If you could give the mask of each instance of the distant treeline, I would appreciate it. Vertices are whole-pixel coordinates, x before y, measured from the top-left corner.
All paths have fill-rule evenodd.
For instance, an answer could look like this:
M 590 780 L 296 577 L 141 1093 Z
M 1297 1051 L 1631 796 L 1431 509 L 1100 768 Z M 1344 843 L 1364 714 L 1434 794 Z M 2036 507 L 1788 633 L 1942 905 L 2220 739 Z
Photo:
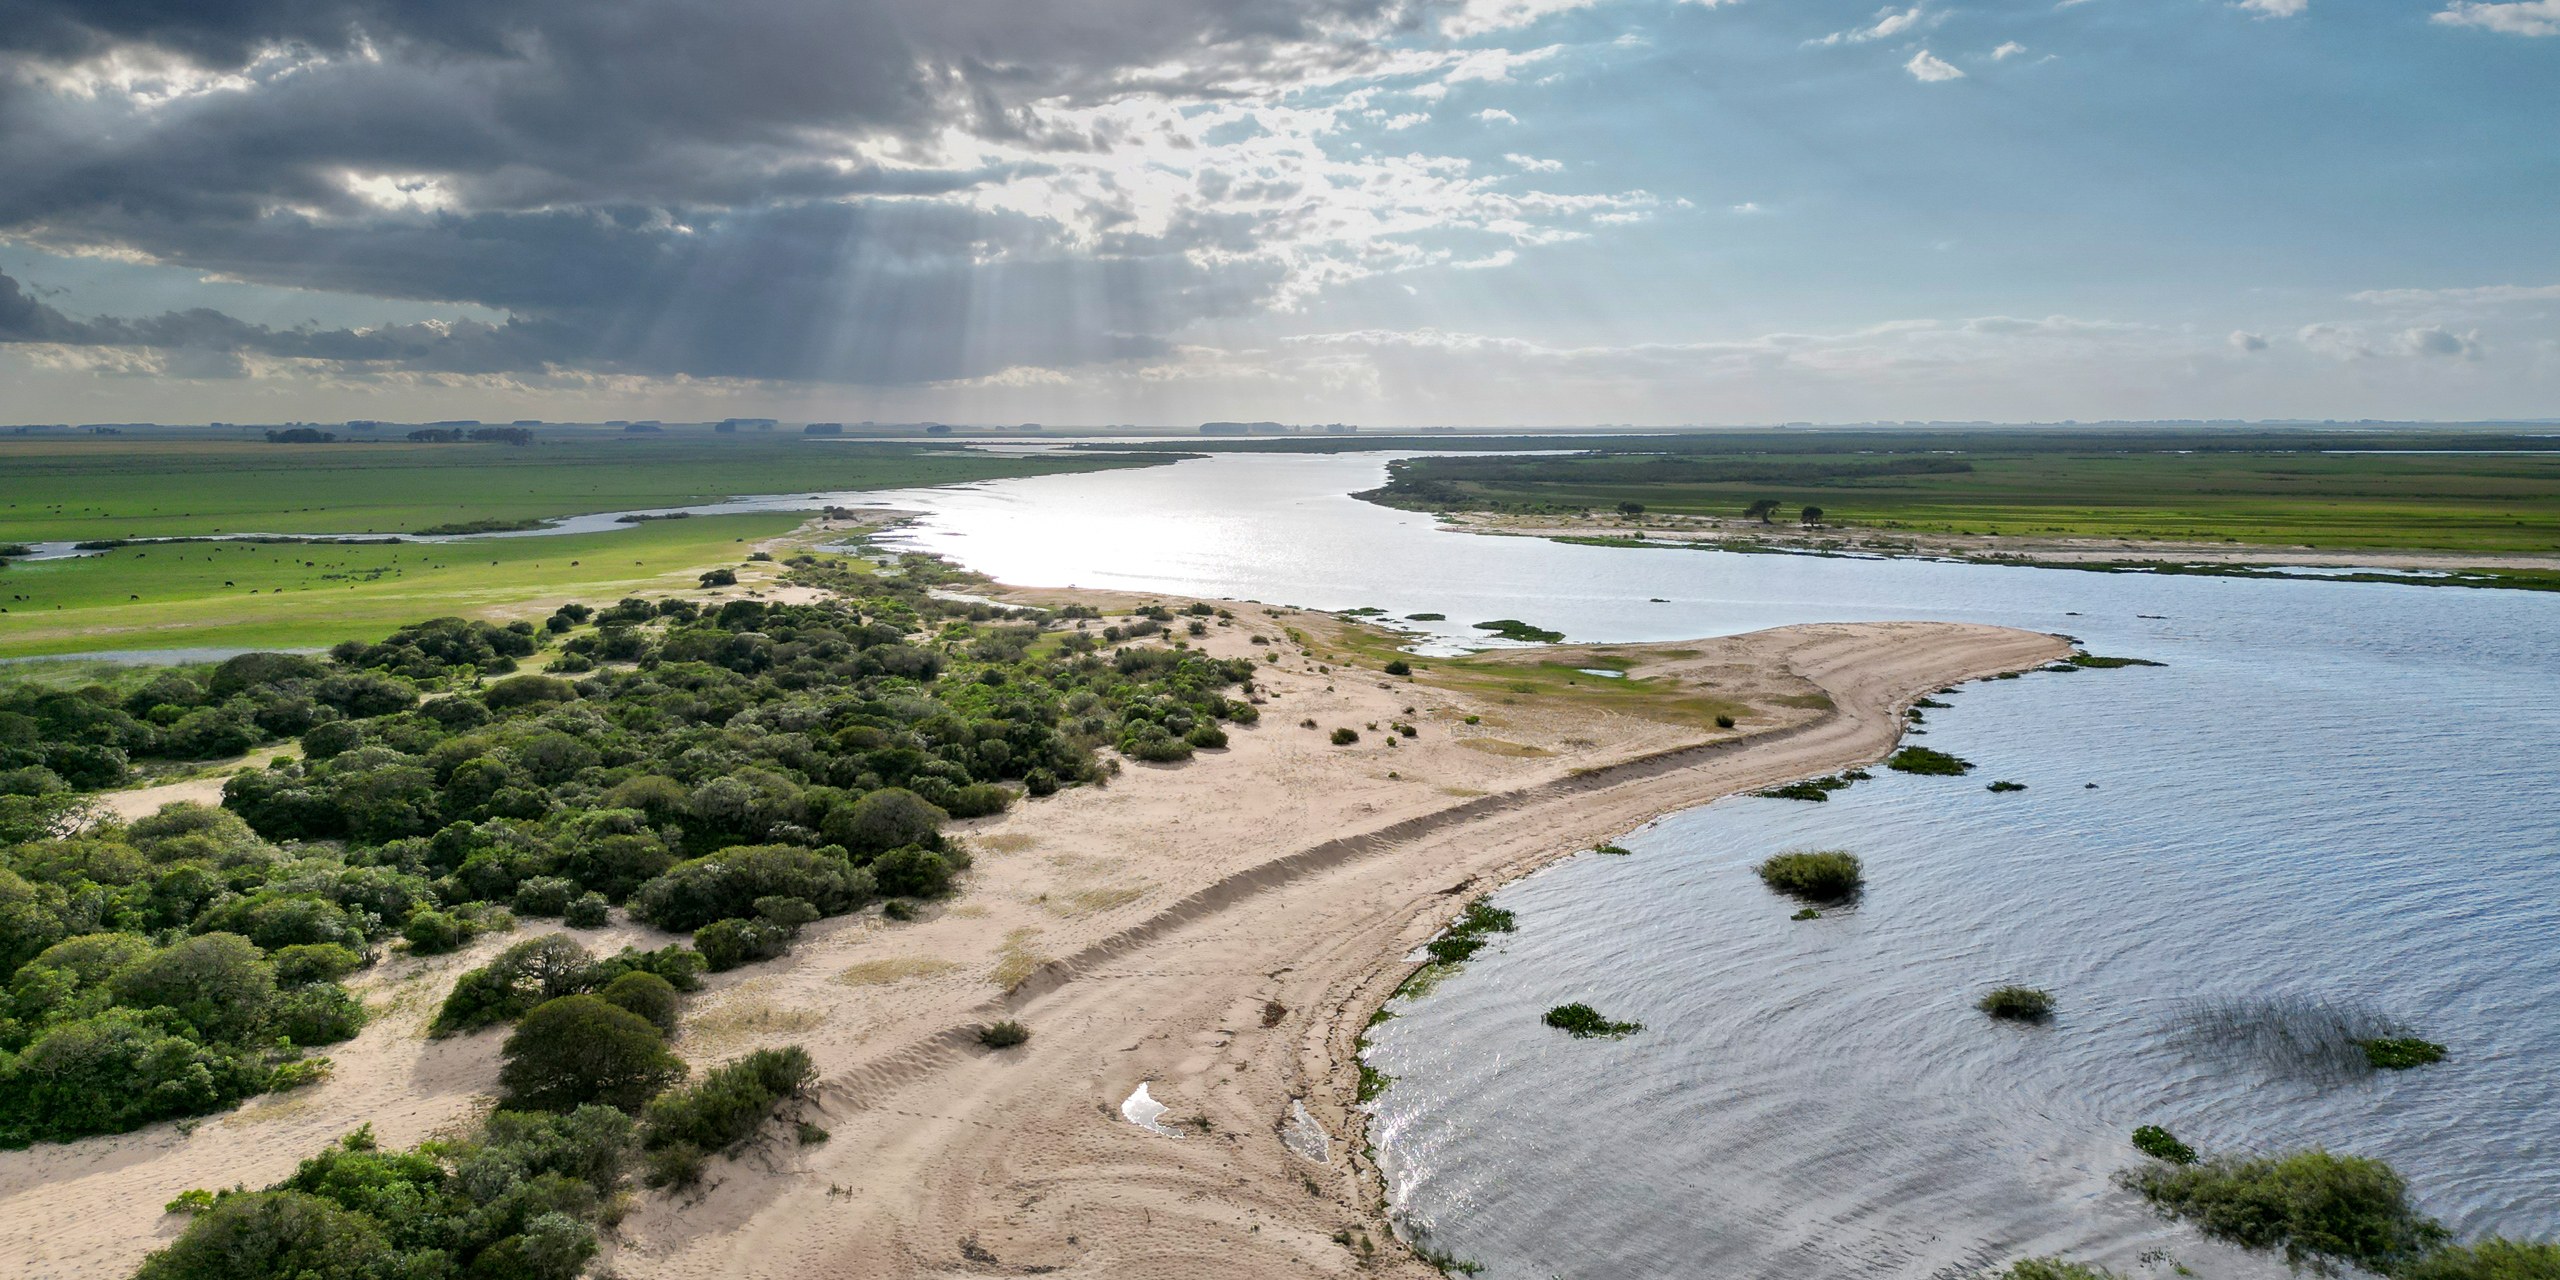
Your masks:
M 1256 439 L 1213 438 L 1137 443 L 1076 445 L 1072 448 L 1118 451 L 1321 453 L 1423 449 L 1439 452 L 1517 452 L 1565 450 L 1590 453 L 1674 455 L 1996 453 L 2001 454 L 2143 452 L 2240 453 L 2356 451 L 2560 452 L 2560 429 L 2534 434 L 2447 428 L 2439 431 L 2349 432 L 2266 428 L 2212 430 L 2187 428 L 1963 429 L 1912 428 L 1832 431 L 1764 430 L 1626 434 L 1492 435 L 1473 436 L 1422 434 Z

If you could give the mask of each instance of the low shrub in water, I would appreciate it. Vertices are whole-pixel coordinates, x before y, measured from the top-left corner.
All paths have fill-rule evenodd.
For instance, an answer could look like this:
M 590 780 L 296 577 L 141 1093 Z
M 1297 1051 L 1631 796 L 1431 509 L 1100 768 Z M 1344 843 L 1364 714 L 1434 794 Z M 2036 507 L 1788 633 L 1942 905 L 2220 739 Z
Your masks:
M 2155 1125 L 2145 1125 L 2135 1129 L 2131 1136 L 2132 1144 L 2146 1155 L 2178 1165 L 2192 1165 L 2198 1158 L 2195 1150 L 2177 1139 L 2165 1128 Z
M 2396 1273 L 2395 1280 L 2553 1280 L 2560 1277 L 2560 1243 L 2511 1241 L 2493 1237 L 2473 1246 L 2448 1246 Z
M 1768 887 L 1778 892 L 1813 901 L 1837 901 L 1853 895 L 1862 885 L 1862 864 L 1855 855 L 1843 850 L 1795 850 L 1777 854 L 1753 868 Z
M 1977 1008 L 1995 1018 L 2019 1021 L 2040 1021 L 2050 1016 L 2054 1006 L 2054 999 L 2050 992 L 2022 986 L 2010 985 L 1997 988 L 1977 1001 Z
M 2426 1260 L 2446 1239 L 2445 1228 L 2420 1214 L 2409 1201 L 2406 1182 L 2383 1162 L 2314 1149 L 2282 1156 L 2245 1159 L 2220 1158 L 2188 1166 L 2153 1163 L 2120 1172 L 2119 1182 L 2149 1199 L 2163 1216 L 2190 1221 L 2207 1236 L 2253 1250 L 2282 1250 L 2289 1265 L 2333 1276 L 2351 1265 L 2388 1276 Z
M 2005 780 L 1998 780 L 1987 785 L 1986 790 L 1995 793 L 2019 792 L 2028 789 L 2026 784 Z
M 2412 1038 L 2372 1038 L 2358 1042 L 2371 1066 L 2378 1069 L 2403 1070 L 2442 1061 L 2446 1056 L 2446 1047 L 2422 1039 Z
M 1960 776 L 1971 771 L 1974 766 L 1958 757 L 1926 747 L 1906 746 L 1895 753 L 1887 762 L 1887 767 L 1896 771 L 1910 774 L 1932 776 Z

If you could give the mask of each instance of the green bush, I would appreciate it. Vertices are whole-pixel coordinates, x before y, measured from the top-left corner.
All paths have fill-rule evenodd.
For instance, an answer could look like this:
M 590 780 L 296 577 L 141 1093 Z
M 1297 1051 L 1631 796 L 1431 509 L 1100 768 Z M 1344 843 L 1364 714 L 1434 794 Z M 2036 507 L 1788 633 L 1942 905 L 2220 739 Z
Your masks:
M 425 955 L 446 953 L 467 945 L 478 932 L 471 923 L 452 914 L 428 908 L 420 908 L 411 914 L 403 928 L 403 934 L 413 954 Z
M 1385 674 L 1397 677 L 1409 676 L 1412 670 L 1409 663 L 1401 659 L 1395 659 L 1386 663 L 1383 669 Z
M 1189 746 L 1200 749 L 1223 749 L 1229 745 L 1228 734 L 1213 723 L 1203 723 L 1196 726 L 1185 735 L 1184 740 Z
M 2187 1220 L 2210 1237 L 2253 1250 L 2282 1249 L 2289 1264 L 2332 1275 L 2351 1265 L 2388 1276 L 2420 1261 L 2446 1240 L 2443 1227 L 2419 1214 L 2409 1201 L 2405 1182 L 2383 1162 L 2314 1150 L 2276 1157 L 2213 1160 L 2185 1166 L 2154 1162 L 2120 1172 L 2119 1180 L 2151 1201 L 2163 1216 Z
M 508 946 L 483 967 L 463 973 L 448 994 L 430 1031 L 439 1036 L 468 1031 L 519 1018 L 543 1003 L 586 990 L 596 979 L 591 955 L 574 940 L 554 933 Z
M 1886 761 L 1888 768 L 1903 773 L 1932 776 L 1960 776 L 1971 771 L 1975 767 L 1970 763 L 1950 754 L 1919 746 L 1905 746 Z
M 347 989 L 333 982 L 308 984 L 282 993 L 271 1007 L 270 1026 L 296 1046 L 312 1046 L 335 1043 L 352 1038 L 367 1020 L 363 1006 Z
M 1859 892 L 1863 882 L 1862 862 L 1853 854 L 1843 850 L 1797 850 L 1778 853 L 1753 868 L 1766 885 L 1774 891 L 1815 902 L 1841 901 Z
M 790 929 L 762 919 L 730 918 L 709 923 L 694 932 L 694 945 L 712 971 L 720 972 L 748 963 L 776 957 L 787 951 L 791 935 Z
M 2395 1273 L 2395 1280 L 2560 1280 L 2560 1243 L 2511 1241 L 2501 1238 L 2491 1238 L 2470 1246 L 2447 1246 Z
M 606 1002 L 645 1018 L 664 1035 L 673 1035 L 678 1019 L 679 994 L 673 984 L 657 974 L 644 971 L 632 971 L 623 974 L 601 988 L 596 995 Z
M 925 898 L 939 897 L 949 892 L 954 872 L 945 855 L 914 846 L 908 846 L 882 855 L 871 867 L 880 893 L 887 896 Z
M 875 894 L 874 872 L 839 854 L 787 845 L 742 846 L 679 864 L 637 889 L 629 903 L 633 916 L 672 931 L 692 931 L 714 921 L 752 915 L 754 901 L 767 895 L 804 898 L 827 914 L 838 914 L 865 906 Z M 943 811 L 926 805 L 937 816 Z M 827 818 L 833 830 L 835 814 Z
M 564 924 L 571 928 L 590 929 L 606 927 L 610 920 L 608 900 L 602 893 L 587 892 L 572 900 L 563 911 Z
M 797 1096 L 817 1077 L 814 1064 L 804 1049 L 794 1046 L 758 1051 L 707 1072 L 696 1083 L 667 1093 L 649 1104 L 641 1119 L 642 1142 L 650 1150 L 681 1145 L 704 1151 L 722 1150 L 752 1135 L 780 1103 Z
M 1007 1020 L 990 1024 L 982 1028 L 978 1034 L 978 1040 L 983 1046 L 993 1049 L 1009 1048 L 1025 1043 L 1031 1037 L 1029 1032 L 1020 1022 Z
M 129 963 L 109 980 L 118 1003 L 138 1009 L 167 1008 L 210 1041 L 235 1041 L 248 1037 L 265 1018 L 275 995 L 273 967 L 248 939 L 230 933 L 211 933 L 185 940 Z
M 2191 1165 L 2197 1161 L 2198 1155 L 2193 1148 L 2175 1138 L 2170 1132 L 2161 1126 L 2147 1125 L 2135 1128 L 2131 1137 L 2132 1144 L 2146 1155 L 2178 1165 Z
M 1999 1280 L 2126 1280 L 2121 1274 L 2097 1265 L 2048 1256 L 2020 1260 L 1999 1274 Z
M 312 983 L 335 982 L 365 964 L 363 956 L 343 946 L 326 943 L 294 945 L 271 951 L 267 957 L 273 967 L 273 978 L 278 987 L 293 987 Z
M 540 917 L 561 917 L 581 890 L 576 881 L 560 877 L 537 877 L 521 882 L 513 896 L 512 909 L 518 915 Z
M 508 1108 L 566 1113 L 593 1102 L 627 1111 L 636 1110 L 687 1073 L 684 1064 L 667 1051 L 657 1027 L 644 1017 L 588 994 L 551 999 L 529 1012 L 503 1045 L 500 1078 Z
M 2050 991 L 2014 985 L 2007 985 L 1996 988 L 1979 999 L 1975 1007 L 1995 1018 L 2019 1021 L 2042 1021 L 2051 1015 L 2055 1003 Z
M 973 783 L 949 790 L 942 806 L 952 818 L 967 819 L 1003 813 L 1010 805 L 1014 796 L 1007 788 L 991 783 Z
M 856 856 L 870 856 L 910 844 L 932 845 L 938 842 L 940 828 L 949 816 L 948 812 L 901 787 L 888 787 L 867 793 L 849 805 L 830 810 L 823 821 L 822 831 L 826 839 L 840 845 Z
M 1642 1030 L 1642 1024 L 1630 1021 L 1611 1021 L 1587 1004 L 1576 1002 L 1549 1009 L 1543 1017 L 1545 1025 L 1565 1031 L 1576 1038 L 1615 1037 L 1627 1035 Z
M 1355 744 L 1361 739 L 1357 731 L 1346 726 L 1336 728 L 1331 732 L 1330 740 L 1333 745 L 1350 745 Z
M 316 1196 L 282 1190 L 226 1196 L 199 1217 L 174 1244 L 147 1257 L 134 1280 L 261 1280 L 266 1277 L 289 1277 L 293 1280 L 389 1280 L 413 1272 L 420 1262 L 392 1247 L 378 1221 Z
M 2020 792 L 2028 789 L 2026 784 L 2005 780 L 1998 780 L 1987 785 L 1986 790 L 1995 793 L 2003 793 Z

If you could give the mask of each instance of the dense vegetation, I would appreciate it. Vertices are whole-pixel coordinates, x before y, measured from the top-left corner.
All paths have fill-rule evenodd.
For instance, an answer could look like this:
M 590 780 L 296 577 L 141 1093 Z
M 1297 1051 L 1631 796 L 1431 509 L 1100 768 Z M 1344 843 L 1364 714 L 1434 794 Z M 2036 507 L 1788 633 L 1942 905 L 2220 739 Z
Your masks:
M 1777 853 L 1753 869 L 1773 891 L 1816 902 L 1841 901 L 1857 893 L 1863 884 L 1863 865 L 1856 855 L 1843 850 L 1795 850 Z
M 445 1032 L 512 1020 L 568 996 L 599 1000 L 626 971 L 689 984 L 694 966 L 724 967 L 780 954 L 801 925 L 873 902 L 945 893 L 969 856 L 941 825 L 1106 775 L 1097 748 L 1178 760 L 1221 719 L 1251 720 L 1250 663 L 1152 642 L 1105 653 L 1079 623 L 931 598 L 940 564 L 916 556 L 893 575 L 808 559 L 793 568 L 841 581 L 857 598 L 796 607 L 629 599 L 599 611 L 565 609 L 542 628 L 438 619 L 316 658 L 264 653 L 160 675 L 135 691 L 18 689 L 0 697 L 0 734 L 14 795 L 0 881 L 0 980 L 10 991 L 0 1042 L 0 1139 L 65 1138 L 217 1109 L 310 1073 L 295 1047 L 344 1039 L 362 1016 L 337 979 L 396 938 L 420 953 L 453 948 L 520 915 L 600 923 L 613 903 L 664 929 L 694 933 L 698 952 L 592 960 L 565 938 L 526 943 L 459 981 L 437 1024 Z M 291 737 L 303 752 L 227 781 L 222 811 L 182 807 L 128 827 L 103 822 L 61 837 L 84 794 L 125 780 L 135 759 L 221 757 Z M 520 659 L 556 647 L 553 674 L 516 674 Z
M 2005 985 L 1988 992 L 1977 1001 L 1976 1008 L 1994 1018 L 2013 1021 L 2040 1022 L 2051 1016 L 2056 1001 L 2049 991 L 2017 985 Z
M 1544 1014 L 1542 1020 L 1547 1026 L 1565 1031 L 1575 1038 L 1614 1037 L 1632 1034 L 1643 1029 L 1639 1022 L 1610 1020 L 1586 1003 L 1574 1002 L 1552 1008 Z

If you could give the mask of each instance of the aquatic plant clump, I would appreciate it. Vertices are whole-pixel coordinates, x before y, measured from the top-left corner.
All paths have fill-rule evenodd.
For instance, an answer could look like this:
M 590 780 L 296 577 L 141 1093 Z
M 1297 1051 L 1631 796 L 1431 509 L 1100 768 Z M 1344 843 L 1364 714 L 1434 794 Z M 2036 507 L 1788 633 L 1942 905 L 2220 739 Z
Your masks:
M 2146 1197 L 2163 1216 L 2191 1222 L 2207 1236 L 2253 1250 L 2282 1250 L 2289 1265 L 2332 1276 L 2351 1266 L 2389 1276 L 2425 1258 L 2446 1241 L 2447 1231 L 2412 1206 L 2405 1181 L 2384 1162 L 2313 1149 L 2282 1156 L 2245 1159 L 2219 1158 L 2192 1165 L 2152 1163 L 2119 1172 L 2120 1184 Z
M 1575 1002 L 1553 1008 L 1543 1014 L 1544 1025 L 1565 1031 L 1576 1038 L 1617 1037 L 1634 1033 L 1643 1029 L 1642 1024 L 1631 1021 L 1612 1021 L 1587 1004 Z
M 2146 1155 L 2178 1165 L 2189 1165 L 2197 1162 L 2198 1154 L 2194 1149 L 2176 1138 L 2165 1128 L 2155 1125 L 2146 1125 L 2135 1128 L 2131 1136 L 2132 1145 Z
M 1887 762 L 1887 767 L 1897 772 L 1927 776 L 1960 776 L 1970 772 L 1975 765 L 1951 754 L 1920 746 L 1906 746 L 1897 751 Z
M 1538 627 L 1517 619 L 1499 619 L 1474 624 L 1476 629 L 1490 631 L 1502 638 L 1526 643 L 1549 644 L 1560 642 L 1565 638 L 1563 633 Z
M 1854 895 L 1863 885 L 1863 867 L 1857 856 L 1844 850 L 1796 850 L 1779 853 L 1753 868 L 1767 886 L 1777 892 L 1817 902 L 1839 901 Z
M 2390 1070 L 2404 1070 L 2443 1061 L 2448 1054 L 2444 1046 L 2418 1038 L 2401 1037 L 2368 1039 L 2359 1042 L 2370 1065 L 2377 1069 Z
M 1998 1275 L 1996 1280 L 2124 1280 L 2122 1274 L 2095 1264 L 2068 1260 L 2055 1256 L 2020 1259 Z
M 1995 989 L 1981 998 L 1975 1007 L 1992 1017 L 2006 1020 L 2037 1022 L 2050 1017 L 2055 1004 L 2052 994 L 2044 990 L 2015 985 L 2007 985 Z
M 2020 792 L 2028 789 L 2025 784 L 2007 780 L 1998 780 L 1987 785 L 1986 790 L 1993 793 L 2003 793 Z
M 1489 943 L 1486 934 L 1516 932 L 1516 920 L 1512 912 L 1477 902 L 1469 904 L 1460 917 L 1439 937 L 1427 944 L 1426 949 L 1435 964 L 1451 965 L 1463 962 Z

